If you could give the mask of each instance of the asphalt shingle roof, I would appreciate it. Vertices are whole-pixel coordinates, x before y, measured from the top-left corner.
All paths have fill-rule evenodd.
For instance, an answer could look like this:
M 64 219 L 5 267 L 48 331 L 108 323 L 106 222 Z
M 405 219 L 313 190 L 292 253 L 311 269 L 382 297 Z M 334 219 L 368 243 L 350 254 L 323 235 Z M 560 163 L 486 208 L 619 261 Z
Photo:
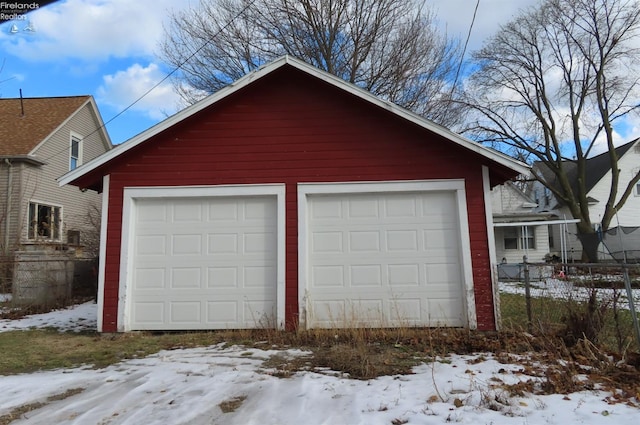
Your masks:
M 606 173 L 610 170 L 611 166 L 608 151 L 594 157 L 588 158 L 586 162 L 586 168 L 585 185 L 587 193 L 604 177 Z M 566 173 L 574 191 L 577 191 L 578 184 L 577 177 L 577 164 L 573 161 L 564 161 L 564 165 Z M 546 165 L 541 162 L 536 162 L 534 165 L 542 174 L 543 179 L 556 187 L 561 188 L 557 180 L 555 175 Z M 634 140 L 618 147 L 614 149 L 620 159 L 639 139 Z
M 4 99 L 0 97 L 0 156 L 27 155 L 45 138 L 49 135 L 88 100 L 90 96 L 84 96 L 32 98 L 23 98 L 21 103 L 21 99 L 17 98 Z

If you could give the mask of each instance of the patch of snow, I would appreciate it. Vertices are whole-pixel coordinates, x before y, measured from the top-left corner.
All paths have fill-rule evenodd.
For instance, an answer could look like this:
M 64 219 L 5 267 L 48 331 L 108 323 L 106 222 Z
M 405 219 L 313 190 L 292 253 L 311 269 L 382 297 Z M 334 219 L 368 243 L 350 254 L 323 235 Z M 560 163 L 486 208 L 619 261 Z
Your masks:
M 0 417 L 23 405 L 41 401 L 42 407 L 24 413 L 13 424 L 45 425 L 53 424 L 171 425 L 190 424 L 323 425 L 372 424 L 388 425 L 392 423 L 425 424 L 459 423 L 464 424 L 598 424 L 635 425 L 640 412 L 638 408 L 622 404 L 609 405 L 605 399 L 608 394 L 600 391 L 587 391 L 565 395 L 534 395 L 514 396 L 501 387 L 535 378 L 522 374 L 516 355 L 508 357 L 514 364 L 499 362 L 490 352 L 471 355 L 453 355 L 413 368 L 413 374 L 381 377 L 369 380 L 351 380 L 333 371 L 298 372 L 287 378 L 277 378 L 262 363 L 273 355 L 292 358 L 309 354 L 300 350 L 267 350 L 219 344 L 207 347 L 163 351 L 145 358 L 129 360 L 98 370 L 87 367 L 57 370 L 10 376 L 0 376 Z M 87 303 L 67 309 L 14 321 L 2 321 L 3 331 L 42 326 L 54 326 L 67 330 L 85 329 L 85 323 L 95 323 L 95 304 Z M 233 409 L 222 408 L 226 402 L 233 402 Z M 64 398 L 59 395 L 74 389 Z
M 48 313 L 25 316 L 24 318 L 12 320 L 10 319 L 0 319 L 0 332 L 41 328 L 56 328 L 62 331 L 70 332 L 93 331 L 97 330 L 97 306 L 93 301 L 54 311 Z

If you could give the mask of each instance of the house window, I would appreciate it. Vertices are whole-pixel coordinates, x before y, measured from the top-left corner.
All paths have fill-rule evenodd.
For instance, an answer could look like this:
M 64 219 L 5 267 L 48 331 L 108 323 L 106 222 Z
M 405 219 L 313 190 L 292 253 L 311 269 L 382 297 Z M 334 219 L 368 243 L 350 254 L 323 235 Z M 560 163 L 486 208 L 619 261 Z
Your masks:
M 504 249 L 518 249 L 518 229 L 514 227 L 504 227 Z
M 528 226 L 524 226 L 520 229 L 521 233 L 520 237 L 521 245 L 521 249 L 535 249 L 535 228 Z
M 80 166 L 82 162 L 82 141 L 81 137 L 72 134 L 70 144 L 70 155 L 69 170 L 73 170 Z
M 520 227 L 504 227 L 504 249 L 535 249 L 535 229 L 530 226 L 524 226 Z
M 60 240 L 61 207 L 37 203 L 38 202 L 29 202 L 29 221 L 28 238 L 33 240 L 37 239 L 56 240 Z
M 640 196 L 640 183 L 637 183 L 635 186 L 635 196 Z

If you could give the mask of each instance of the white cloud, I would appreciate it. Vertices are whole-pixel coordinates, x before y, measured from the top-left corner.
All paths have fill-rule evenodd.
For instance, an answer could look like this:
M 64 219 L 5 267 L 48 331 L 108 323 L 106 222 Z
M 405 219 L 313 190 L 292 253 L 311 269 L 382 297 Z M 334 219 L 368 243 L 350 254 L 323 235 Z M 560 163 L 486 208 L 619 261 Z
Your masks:
M 143 97 L 129 109 L 143 113 L 153 120 L 159 121 L 174 113 L 179 109 L 181 104 L 179 95 L 176 94 L 170 81 L 166 80 L 154 88 L 165 76 L 157 64 L 151 63 L 145 67 L 137 63 L 130 66 L 126 70 L 103 76 L 103 84 L 97 89 L 97 101 L 110 105 L 119 111 L 123 110 L 141 97 Z
M 517 16 L 520 9 L 525 9 L 540 2 L 540 0 L 481 0 L 478 9 L 467 49 L 467 53 L 482 47 L 482 43 L 489 37 L 497 32 L 500 25 L 505 24 Z M 427 3 L 433 8 L 441 25 L 447 32 L 449 36 L 458 37 L 464 43 L 471 25 L 476 4 L 475 0 L 433 0 Z
M 20 58 L 33 61 L 59 61 L 63 59 L 77 59 L 91 61 L 105 61 L 112 57 L 122 58 L 130 56 L 152 56 L 163 34 L 163 24 L 172 9 L 187 5 L 188 0 L 64 0 L 44 7 L 29 14 L 36 31 L 28 36 L 1 36 L 0 41 L 5 51 Z

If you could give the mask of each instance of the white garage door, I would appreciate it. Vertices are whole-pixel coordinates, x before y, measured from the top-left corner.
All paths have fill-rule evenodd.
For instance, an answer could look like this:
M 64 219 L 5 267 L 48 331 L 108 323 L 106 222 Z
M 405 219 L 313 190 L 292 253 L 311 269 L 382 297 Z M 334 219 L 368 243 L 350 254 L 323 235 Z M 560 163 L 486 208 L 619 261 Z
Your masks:
M 277 209 L 275 196 L 255 196 L 231 197 L 162 198 L 136 199 L 132 222 L 131 266 L 129 323 L 132 330 L 164 330 L 274 327 L 276 310 L 276 299 Z
M 308 327 L 395 326 L 462 326 L 467 323 L 465 309 L 463 275 L 461 260 L 460 223 L 455 191 L 427 192 L 313 194 L 307 196 L 307 220 L 308 226 L 307 249 L 308 257 L 306 299 Z

